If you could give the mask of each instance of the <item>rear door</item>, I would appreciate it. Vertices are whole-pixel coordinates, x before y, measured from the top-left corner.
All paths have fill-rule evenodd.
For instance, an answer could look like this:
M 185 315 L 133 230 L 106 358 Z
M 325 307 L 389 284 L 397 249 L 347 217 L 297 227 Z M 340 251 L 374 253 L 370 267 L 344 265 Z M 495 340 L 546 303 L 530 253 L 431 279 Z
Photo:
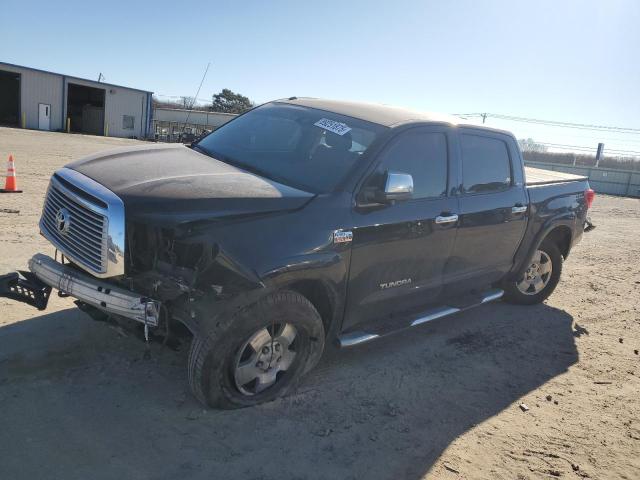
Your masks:
M 454 286 L 453 293 L 485 288 L 493 282 L 500 279 L 511 267 L 515 253 L 524 234 L 528 216 L 528 200 L 524 186 L 521 162 L 515 142 L 510 136 L 479 129 L 461 128 L 458 134 L 461 159 L 461 184 L 459 188 L 459 225 L 455 244 L 446 274 Z
M 458 200 L 451 192 L 451 186 L 456 184 L 457 159 L 451 129 L 444 127 L 415 127 L 398 134 L 379 155 L 375 170 L 364 183 L 363 190 L 388 170 L 412 175 L 414 184 L 413 199 L 395 204 L 364 208 L 355 207 L 353 211 L 353 236 L 347 306 L 344 328 L 364 321 L 377 319 L 434 302 L 442 291 L 443 273 L 454 243 L 457 225 L 455 219 Z M 439 216 L 454 220 L 437 223 Z

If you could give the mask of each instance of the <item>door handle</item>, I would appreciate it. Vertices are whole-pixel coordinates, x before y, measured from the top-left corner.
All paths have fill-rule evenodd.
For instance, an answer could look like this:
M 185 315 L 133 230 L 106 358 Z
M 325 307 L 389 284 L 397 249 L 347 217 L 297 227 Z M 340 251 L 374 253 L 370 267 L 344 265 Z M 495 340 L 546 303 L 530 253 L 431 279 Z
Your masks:
M 458 221 L 458 217 L 457 213 L 452 215 L 442 216 L 437 216 L 435 219 L 435 223 L 438 224 L 446 224 L 456 222 Z
M 515 214 L 525 213 L 526 212 L 528 207 L 526 206 L 520 205 L 516 205 L 512 207 L 512 213 Z

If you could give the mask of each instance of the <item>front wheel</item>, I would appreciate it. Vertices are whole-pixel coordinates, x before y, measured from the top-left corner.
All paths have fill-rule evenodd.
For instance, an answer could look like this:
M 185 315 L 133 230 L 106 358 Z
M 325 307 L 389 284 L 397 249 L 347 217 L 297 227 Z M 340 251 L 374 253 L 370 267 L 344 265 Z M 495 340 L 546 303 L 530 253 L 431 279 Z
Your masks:
M 193 393 L 201 402 L 211 407 L 224 408 L 236 408 L 250 406 L 272 400 L 285 394 L 296 386 L 302 375 L 317 363 L 323 351 L 325 335 L 322 320 L 315 308 L 306 298 L 296 292 L 287 291 L 273 294 L 240 312 L 228 322 L 226 327 L 202 336 L 194 336 L 189 356 L 188 367 L 189 380 Z
M 530 305 L 540 303 L 550 296 L 556 287 L 559 281 L 562 269 L 563 260 L 560 251 L 555 243 L 545 241 L 539 246 L 524 273 L 518 281 L 514 282 L 509 282 L 504 286 L 505 291 L 504 300 L 510 303 Z

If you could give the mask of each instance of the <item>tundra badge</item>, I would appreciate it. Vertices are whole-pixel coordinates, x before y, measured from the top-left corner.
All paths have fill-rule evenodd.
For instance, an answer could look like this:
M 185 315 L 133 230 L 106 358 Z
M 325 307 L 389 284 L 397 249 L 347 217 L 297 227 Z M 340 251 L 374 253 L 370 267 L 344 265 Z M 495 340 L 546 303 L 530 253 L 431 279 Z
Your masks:
M 407 279 L 402 279 L 400 280 L 382 283 L 379 285 L 382 290 L 399 286 L 411 284 L 412 280 L 411 278 L 405 278 Z

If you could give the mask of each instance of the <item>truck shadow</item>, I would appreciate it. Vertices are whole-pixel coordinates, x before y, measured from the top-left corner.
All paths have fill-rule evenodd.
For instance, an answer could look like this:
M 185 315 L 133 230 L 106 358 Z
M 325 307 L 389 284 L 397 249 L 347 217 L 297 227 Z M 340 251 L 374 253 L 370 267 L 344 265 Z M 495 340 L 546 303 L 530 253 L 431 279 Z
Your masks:
M 499 303 L 485 306 L 351 350 L 330 352 L 293 395 L 257 408 L 232 411 L 203 410 L 191 397 L 186 381 L 186 348 L 177 353 L 153 344 L 151 360 L 143 360 L 144 345 L 104 324 L 88 321 L 79 310 L 63 310 L 0 328 L 0 452 L 0 478 L 91 478 L 95 479 L 130 478 L 259 478 L 263 479 L 422 478 L 452 441 L 474 426 L 485 421 L 563 372 L 578 361 L 571 315 L 549 306 L 517 307 Z

